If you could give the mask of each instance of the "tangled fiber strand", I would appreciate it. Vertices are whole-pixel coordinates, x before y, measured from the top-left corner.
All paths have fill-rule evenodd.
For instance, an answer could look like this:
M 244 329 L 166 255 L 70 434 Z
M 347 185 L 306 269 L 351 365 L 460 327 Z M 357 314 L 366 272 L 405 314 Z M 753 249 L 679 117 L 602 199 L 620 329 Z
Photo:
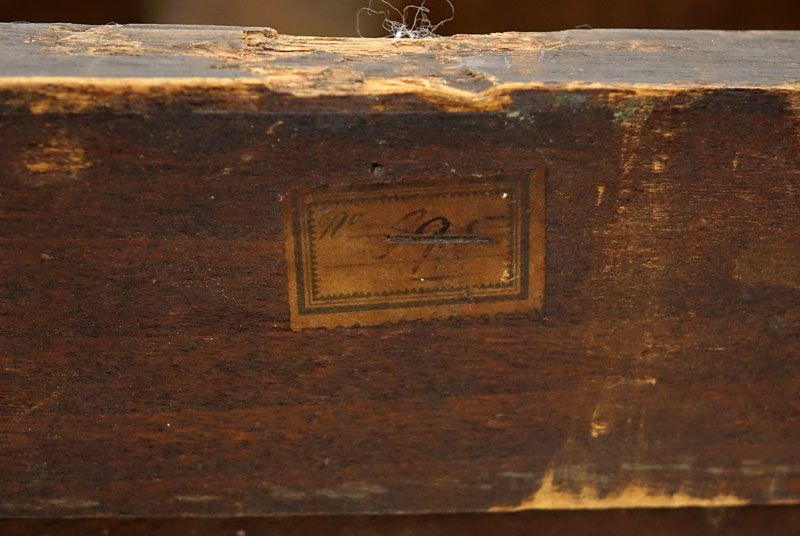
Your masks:
M 370 0 L 369 5 L 360 9 L 357 14 L 357 32 L 360 37 L 364 37 L 361 32 L 361 17 L 365 14 L 371 16 L 383 16 L 382 28 L 388 32 L 387 37 L 392 37 L 396 40 L 404 38 L 413 39 L 419 39 L 439 37 L 436 31 L 445 23 L 454 19 L 455 9 L 451 0 L 445 0 L 451 11 L 451 15 L 435 24 L 429 18 L 430 9 L 425 5 L 428 0 L 424 0 L 418 5 L 409 4 L 401 10 L 396 7 L 388 0 L 378 0 L 380 10 L 373 7 L 375 0 Z

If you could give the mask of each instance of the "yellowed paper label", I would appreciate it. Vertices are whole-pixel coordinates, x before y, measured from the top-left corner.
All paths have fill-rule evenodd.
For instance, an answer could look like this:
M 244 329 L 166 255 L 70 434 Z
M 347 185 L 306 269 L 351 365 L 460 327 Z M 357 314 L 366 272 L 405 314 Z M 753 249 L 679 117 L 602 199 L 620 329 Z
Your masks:
M 545 250 L 544 222 L 545 202 L 544 197 L 545 169 L 529 175 L 446 178 L 386 183 L 364 183 L 300 189 L 283 198 L 282 205 L 285 229 L 288 292 L 292 329 L 382 324 L 406 320 L 480 316 L 486 314 L 541 311 L 543 299 Z

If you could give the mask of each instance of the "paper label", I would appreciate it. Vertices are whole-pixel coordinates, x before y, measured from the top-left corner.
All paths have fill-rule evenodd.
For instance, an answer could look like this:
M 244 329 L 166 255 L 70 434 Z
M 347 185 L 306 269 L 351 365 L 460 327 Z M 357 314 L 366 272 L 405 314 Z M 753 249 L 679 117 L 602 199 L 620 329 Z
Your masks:
M 285 197 L 282 203 L 286 236 L 288 294 L 292 329 L 382 324 L 391 322 L 459 316 L 470 317 L 507 312 L 541 311 L 543 298 L 545 245 L 544 234 L 544 168 L 531 175 L 447 178 L 386 183 L 365 183 L 301 189 Z

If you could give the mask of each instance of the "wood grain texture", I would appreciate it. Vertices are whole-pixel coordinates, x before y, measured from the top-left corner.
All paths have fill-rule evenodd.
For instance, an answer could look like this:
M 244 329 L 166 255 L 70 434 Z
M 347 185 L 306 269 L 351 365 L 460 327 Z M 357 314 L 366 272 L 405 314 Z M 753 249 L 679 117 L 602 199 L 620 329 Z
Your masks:
M 800 36 L 790 33 L 593 31 L 460 37 L 415 43 L 275 37 L 234 28 L 0 26 L 0 516 L 214 516 L 508 511 L 531 508 L 585 508 L 796 503 L 800 498 L 800 105 L 796 68 Z M 543 318 L 515 315 L 294 333 L 290 330 L 279 198 L 296 187 L 502 172 L 516 175 L 546 165 L 547 267 Z
M 261 518 L 197 519 L 46 519 L 0 520 L 0 531 L 7 536 L 137 536 L 144 534 L 151 536 L 301 536 L 316 535 L 339 536 L 483 536 L 487 534 L 501 534 L 511 536 L 559 536 L 565 534 L 577 536 L 636 536 L 643 534 L 658 536 L 684 535 L 689 536 L 760 536 L 766 533 L 777 536 L 795 536 L 800 526 L 800 506 L 769 507 L 748 506 L 733 508 L 702 508 L 577 511 L 538 511 L 508 514 L 468 514 L 365 516 L 316 516 Z

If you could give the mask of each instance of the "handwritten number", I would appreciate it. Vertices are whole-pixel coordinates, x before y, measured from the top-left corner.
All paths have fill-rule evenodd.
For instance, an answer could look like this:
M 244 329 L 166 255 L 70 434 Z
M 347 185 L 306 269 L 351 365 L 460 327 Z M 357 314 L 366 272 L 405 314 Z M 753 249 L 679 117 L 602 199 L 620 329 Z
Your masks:
M 425 222 L 418 227 L 414 233 L 415 234 L 420 235 L 424 234 L 425 229 L 431 224 L 435 222 L 439 222 L 441 226 L 434 234 L 439 235 L 444 235 L 450 227 L 451 225 L 450 221 L 444 217 L 440 216 L 431 219 Z
M 446 217 L 439 216 L 426 221 L 417 228 L 414 234 L 423 235 L 428 226 L 436 222 L 440 223 L 440 227 L 433 234 L 441 236 L 447 232 L 451 225 L 450 221 Z M 419 263 L 413 267 L 411 273 L 415 274 L 437 245 L 438 244 L 428 244 L 422 252 L 421 258 Z

